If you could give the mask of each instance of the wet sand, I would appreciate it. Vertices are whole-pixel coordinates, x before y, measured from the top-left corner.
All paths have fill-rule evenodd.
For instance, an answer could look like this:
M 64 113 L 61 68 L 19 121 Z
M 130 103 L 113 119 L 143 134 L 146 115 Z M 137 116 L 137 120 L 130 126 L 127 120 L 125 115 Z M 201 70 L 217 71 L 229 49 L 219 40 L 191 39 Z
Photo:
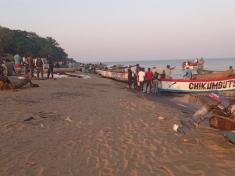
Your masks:
M 220 132 L 203 125 L 184 136 L 176 135 L 172 129 L 172 125 L 184 118 L 190 118 L 193 112 L 183 104 L 175 105 L 162 97 L 153 98 L 137 94 L 127 89 L 125 84 L 106 79 L 100 78 L 94 75 L 91 79 L 84 80 L 75 78 L 43 81 L 34 81 L 39 84 L 40 88 L 27 88 L 14 92 L 8 91 L 0 92 L 0 126 L 0 176 L 7 176 L 66 176 L 107 176 L 192 176 L 205 176 L 209 175 L 218 176 L 233 176 L 235 172 L 235 146 L 229 143 Z

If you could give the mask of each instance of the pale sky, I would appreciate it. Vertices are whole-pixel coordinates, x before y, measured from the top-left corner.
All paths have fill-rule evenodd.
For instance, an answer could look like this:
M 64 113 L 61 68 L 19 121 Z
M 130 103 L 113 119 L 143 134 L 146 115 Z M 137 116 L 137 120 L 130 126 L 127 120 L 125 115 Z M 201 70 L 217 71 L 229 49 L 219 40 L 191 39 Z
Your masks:
M 0 0 L 0 25 L 14 29 L 18 29 L 32 31 L 44 37 L 50 36 L 56 39 L 69 55 L 81 61 L 110 61 L 164 59 L 173 59 L 204 56 L 208 58 L 231 57 L 235 57 L 235 0 Z

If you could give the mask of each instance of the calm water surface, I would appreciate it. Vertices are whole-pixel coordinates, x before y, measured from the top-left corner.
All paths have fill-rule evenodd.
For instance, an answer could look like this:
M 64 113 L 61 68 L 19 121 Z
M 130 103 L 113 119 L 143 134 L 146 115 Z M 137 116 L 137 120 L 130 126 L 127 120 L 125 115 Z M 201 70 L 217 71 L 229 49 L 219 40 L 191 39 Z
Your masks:
M 183 73 L 181 67 L 182 63 L 186 60 L 180 59 L 178 60 L 149 60 L 135 61 L 131 61 L 113 62 L 107 62 L 104 64 L 110 65 L 119 64 L 126 65 L 126 66 L 130 64 L 132 65 L 137 64 L 137 63 L 146 68 L 155 66 L 159 68 L 164 68 L 167 66 L 165 65 L 170 65 L 173 67 L 175 67 L 175 69 L 172 73 L 174 77 L 178 77 L 176 78 L 182 77 Z M 229 66 L 231 66 L 235 67 L 235 58 L 223 58 L 219 59 L 205 59 L 205 63 L 204 68 L 210 70 L 216 70 L 220 71 L 228 69 Z

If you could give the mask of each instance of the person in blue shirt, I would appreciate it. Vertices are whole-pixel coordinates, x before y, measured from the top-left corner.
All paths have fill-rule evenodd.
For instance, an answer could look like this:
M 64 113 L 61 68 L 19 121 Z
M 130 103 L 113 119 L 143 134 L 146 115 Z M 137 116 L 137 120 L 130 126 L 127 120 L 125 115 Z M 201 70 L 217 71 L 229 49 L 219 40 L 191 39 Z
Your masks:
M 192 79 L 193 73 L 192 75 L 192 71 L 193 70 L 189 69 L 189 67 L 186 67 L 185 75 L 183 77 L 186 79 Z

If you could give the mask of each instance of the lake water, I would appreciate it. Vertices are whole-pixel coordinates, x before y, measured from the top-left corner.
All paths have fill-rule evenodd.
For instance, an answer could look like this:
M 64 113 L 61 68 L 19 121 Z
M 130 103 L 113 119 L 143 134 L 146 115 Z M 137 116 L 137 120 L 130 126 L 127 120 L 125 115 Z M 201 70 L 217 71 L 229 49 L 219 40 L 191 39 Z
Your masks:
M 105 62 L 105 64 L 110 65 L 119 64 L 128 66 L 127 65 L 141 64 L 139 65 L 146 68 L 156 66 L 154 67 L 160 68 L 164 68 L 167 66 L 165 65 L 170 65 L 171 67 L 175 67 L 175 69 L 172 73 L 174 77 L 182 77 L 183 74 L 181 64 L 187 60 L 181 59 L 177 59 L 179 60 L 150 60 L 134 61 L 130 61 L 112 62 Z M 226 70 L 230 67 L 228 66 L 233 66 L 235 69 L 235 58 L 219 58 L 217 59 L 205 59 L 205 61 L 204 68 L 210 70 Z

